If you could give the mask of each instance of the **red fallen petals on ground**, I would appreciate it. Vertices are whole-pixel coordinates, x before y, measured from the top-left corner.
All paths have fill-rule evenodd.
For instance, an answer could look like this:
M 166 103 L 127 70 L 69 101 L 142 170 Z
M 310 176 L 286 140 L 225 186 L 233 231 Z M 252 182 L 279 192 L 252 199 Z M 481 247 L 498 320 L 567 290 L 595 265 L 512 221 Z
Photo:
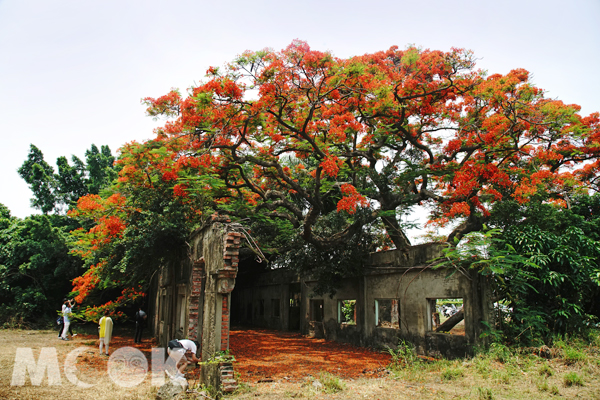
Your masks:
M 391 360 L 391 355 L 347 344 L 305 337 L 297 333 L 283 332 L 259 329 L 250 330 L 231 330 L 230 335 L 230 353 L 234 355 L 236 359 L 234 366 L 235 371 L 240 374 L 239 381 L 252 382 L 267 378 L 280 379 L 300 379 L 309 375 L 316 376 L 321 372 L 326 371 L 344 378 L 356 378 L 367 375 L 381 374 Z

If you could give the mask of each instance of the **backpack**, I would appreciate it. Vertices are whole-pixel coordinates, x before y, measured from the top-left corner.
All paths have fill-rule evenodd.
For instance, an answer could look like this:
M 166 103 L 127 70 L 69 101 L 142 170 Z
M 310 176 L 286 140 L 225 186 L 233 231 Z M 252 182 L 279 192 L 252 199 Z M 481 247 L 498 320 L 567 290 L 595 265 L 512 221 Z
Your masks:
M 172 349 L 177 348 L 183 348 L 183 345 L 177 340 L 175 339 L 168 342 L 168 348 L 172 350 Z

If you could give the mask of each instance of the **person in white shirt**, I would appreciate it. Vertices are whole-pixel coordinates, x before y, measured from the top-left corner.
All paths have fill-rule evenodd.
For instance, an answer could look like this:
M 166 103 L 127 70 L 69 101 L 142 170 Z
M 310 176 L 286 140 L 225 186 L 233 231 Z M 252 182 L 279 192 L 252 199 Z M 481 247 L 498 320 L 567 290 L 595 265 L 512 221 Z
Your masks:
M 184 371 L 188 364 L 202 361 L 196 357 L 198 342 L 193 341 L 186 339 L 179 339 L 181 340 L 174 339 L 168 343 L 168 354 L 175 360 L 178 371 L 176 377 L 184 377 Z M 171 375 L 167 372 L 170 377 Z
M 67 338 L 67 334 L 69 330 L 70 324 L 70 315 L 72 311 L 71 309 L 75 301 L 64 298 L 63 301 L 62 310 L 64 325 L 61 337 L 62 340 L 70 340 Z

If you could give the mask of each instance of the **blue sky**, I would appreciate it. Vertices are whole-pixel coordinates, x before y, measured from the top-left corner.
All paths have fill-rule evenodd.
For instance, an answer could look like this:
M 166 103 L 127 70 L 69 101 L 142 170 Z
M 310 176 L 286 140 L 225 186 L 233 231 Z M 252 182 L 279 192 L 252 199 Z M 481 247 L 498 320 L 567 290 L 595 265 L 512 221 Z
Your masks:
M 515 68 L 525 68 L 533 74 L 533 83 L 547 91 L 548 96 L 581 105 L 583 115 L 600 110 L 600 23 L 600 0 L 551 1 L 525 0 L 485 1 L 481 0 L 425 1 L 306 1 L 298 2 L 266 1 L 155 1 L 151 0 L 85 1 L 0 0 L 0 133 L 2 140 L 0 163 L 0 200 L 15 216 L 24 217 L 36 211 L 29 208 L 30 191 L 16 171 L 26 158 L 31 142 L 39 147 L 53 166 L 57 157 L 76 155 L 81 158 L 93 142 L 98 146 L 106 144 L 115 152 L 123 143 L 152 137 L 152 129 L 161 124 L 145 115 L 140 99 L 147 96 L 158 97 L 174 87 L 183 90 L 203 79 L 208 66 L 220 66 L 245 50 L 256 50 L 268 47 L 280 50 L 296 38 L 307 41 L 312 48 L 344 57 L 384 50 L 395 44 L 402 48 L 409 44 L 446 51 L 453 47 L 472 49 L 479 60 L 478 66 L 492 73 L 505 73 Z

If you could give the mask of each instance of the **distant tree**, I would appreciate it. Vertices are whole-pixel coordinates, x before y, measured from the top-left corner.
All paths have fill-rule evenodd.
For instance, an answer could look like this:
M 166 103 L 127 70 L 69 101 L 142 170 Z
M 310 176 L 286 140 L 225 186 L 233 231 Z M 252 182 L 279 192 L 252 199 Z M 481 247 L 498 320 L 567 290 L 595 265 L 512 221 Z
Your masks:
M 114 164 L 115 160 L 108 146 L 101 146 L 100 152 L 94 144 L 85 152 L 86 158 L 85 163 L 75 156 L 71 158 L 73 165 L 70 165 L 66 157 L 62 156 L 57 159 L 58 173 L 54 173 L 54 168 L 45 161 L 42 153 L 33 143 L 30 147 L 28 158 L 18 170 L 19 174 L 28 184 L 34 195 L 31 201 L 32 207 L 39 209 L 45 214 L 74 206 L 80 197 L 89 194 L 97 194 L 117 177 L 117 170 Z
M 90 193 L 86 180 L 86 166 L 80 159 L 75 156 L 72 156 L 72 160 L 73 166 L 70 165 L 66 157 L 62 156 L 57 159 L 58 174 L 55 174 L 56 185 L 57 187 L 55 192 L 61 204 L 68 205 L 75 204 L 80 197 Z
M 91 148 L 85 152 L 86 160 L 87 179 L 86 182 L 87 190 L 89 194 L 99 194 L 102 189 L 109 186 L 113 180 L 117 178 L 117 171 L 114 165 L 115 159 L 108 146 L 102 145 L 100 151 L 93 143 Z
M 34 196 L 31 200 L 31 206 L 42 211 L 42 213 L 47 214 L 55 209 L 57 199 L 55 194 L 56 184 L 54 177 L 54 169 L 45 161 L 41 150 L 32 144 L 27 159 L 18 170 L 19 174 L 29 186 L 32 191 Z
M 46 324 L 60 307 L 62 298 L 71 290 L 71 281 L 81 273 L 82 261 L 77 257 L 69 253 L 67 240 L 69 231 L 78 227 L 65 217 L 56 215 L 35 215 L 22 219 L 12 217 L 2 204 L 0 215 L 0 323 L 14 318 L 36 324 Z

